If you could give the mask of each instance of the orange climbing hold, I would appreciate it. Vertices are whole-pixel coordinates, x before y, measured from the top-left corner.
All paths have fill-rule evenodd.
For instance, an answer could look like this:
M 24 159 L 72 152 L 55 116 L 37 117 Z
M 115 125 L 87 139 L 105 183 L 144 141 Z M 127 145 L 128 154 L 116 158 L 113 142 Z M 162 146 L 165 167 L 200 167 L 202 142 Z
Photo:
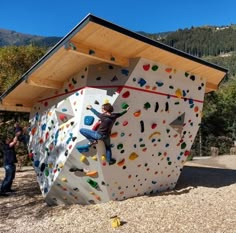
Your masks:
M 141 115 L 141 111 L 139 110 L 133 113 L 135 114 L 132 114 L 136 117 L 139 117 Z
M 119 166 L 123 166 L 125 162 L 125 159 L 123 159 L 116 164 Z
M 96 171 L 90 171 L 86 173 L 86 176 L 88 176 L 92 177 L 97 175 L 99 173 Z
M 118 135 L 118 133 L 116 132 L 113 133 L 109 136 L 112 138 L 116 138 Z
M 31 134 L 34 136 L 37 129 L 38 128 L 33 128 L 32 127 Z

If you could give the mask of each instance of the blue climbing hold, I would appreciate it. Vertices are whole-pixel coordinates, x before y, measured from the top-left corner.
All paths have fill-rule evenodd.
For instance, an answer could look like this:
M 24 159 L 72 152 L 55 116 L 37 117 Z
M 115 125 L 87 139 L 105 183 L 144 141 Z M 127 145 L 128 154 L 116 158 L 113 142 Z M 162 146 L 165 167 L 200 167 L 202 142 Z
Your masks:
M 84 152 L 88 152 L 89 150 L 89 145 L 87 144 L 83 145 L 79 145 L 75 148 L 81 153 Z
M 89 126 L 93 124 L 94 120 L 94 117 L 92 116 L 85 116 L 84 121 L 85 126 L 86 125 L 90 125 Z

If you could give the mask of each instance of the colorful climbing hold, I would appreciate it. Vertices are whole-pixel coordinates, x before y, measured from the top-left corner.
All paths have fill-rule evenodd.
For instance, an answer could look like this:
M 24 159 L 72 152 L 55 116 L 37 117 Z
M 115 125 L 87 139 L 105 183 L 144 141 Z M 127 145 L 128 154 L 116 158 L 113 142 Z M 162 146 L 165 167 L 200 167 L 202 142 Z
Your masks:
M 96 171 L 88 171 L 90 172 L 86 172 L 86 176 L 88 176 L 93 177 L 97 175 L 99 173 Z
M 128 125 L 128 121 L 124 121 L 123 123 L 123 127 L 124 126 Z
M 116 138 L 118 135 L 118 133 L 116 132 L 113 133 L 109 136 L 112 138 Z
M 122 145 L 121 143 L 117 145 L 117 149 L 119 150 L 123 148 L 123 143 Z
M 140 78 L 138 82 L 138 84 L 141 86 L 139 87 L 143 87 L 146 83 L 146 81 L 142 78 Z
M 140 122 L 140 130 L 142 134 L 144 131 L 144 121 L 142 119 Z
M 161 135 L 159 131 L 158 133 L 157 131 L 153 133 L 149 136 L 149 140 L 150 139 L 155 135 Z
M 144 66 L 143 64 L 143 68 L 146 72 L 147 71 L 150 69 L 150 64 L 145 64 Z
M 151 126 L 152 129 L 155 129 L 157 126 L 156 122 L 155 124 L 154 122 Z
M 124 98 L 128 98 L 130 96 L 130 92 L 128 91 L 126 91 L 126 92 L 122 94 L 123 99 Z
M 126 103 L 122 103 L 121 107 L 122 109 L 126 109 L 130 106 Z
M 84 121 L 85 126 L 86 125 L 90 125 L 89 126 L 93 124 L 94 120 L 94 117 L 92 116 L 85 116 Z
M 137 154 L 134 152 L 132 152 L 129 157 L 130 160 L 134 160 L 138 158 L 138 154 Z
M 152 105 L 148 102 L 147 101 L 144 105 L 144 109 L 148 110 L 151 106 Z
M 92 187 L 96 189 L 97 187 L 98 189 L 98 183 L 95 181 L 91 179 L 87 179 L 87 181 L 90 185 Z
M 120 160 L 117 164 L 119 166 L 123 166 L 125 162 L 125 159 Z
M 152 68 L 153 71 L 157 71 L 158 70 L 158 66 L 157 65 L 153 65 Z
M 139 117 L 141 114 L 141 110 L 139 110 L 135 112 L 134 113 L 133 115 L 136 117 Z
M 172 68 L 167 68 L 164 70 L 168 73 L 171 73 L 172 72 Z
M 177 89 L 175 93 L 175 95 L 179 98 L 183 97 L 182 96 L 182 91 L 179 89 Z
M 81 162 L 85 162 L 86 160 L 86 156 L 82 155 L 81 154 L 80 160 Z

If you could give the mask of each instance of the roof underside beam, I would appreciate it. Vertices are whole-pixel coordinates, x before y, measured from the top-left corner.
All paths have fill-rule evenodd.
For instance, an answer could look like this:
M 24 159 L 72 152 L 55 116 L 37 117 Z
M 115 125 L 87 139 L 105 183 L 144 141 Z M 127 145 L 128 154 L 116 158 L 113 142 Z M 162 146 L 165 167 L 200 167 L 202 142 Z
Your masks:
M 73 52 L 81 56 L 81 55 L 104 62 L 120 66 L 124 67 L 128 67 L 129 65 L 129 59 L 121 56 L 109 53 L 109 51 L 107 52 L 92 47 L 86 46 L 82 44 L 70 41 L 64 46 L 67 51 Z
M 0 110 L 3 111 L 8 111 L 25 112 L 30 112 L 32 108 L 33 104 L 34 103 L 24 100 L 8 98 L 7 100 L 3 99 L 0 104 Z
M 27 84 L 33 86 L 45 88 L 52 89 L 57 89 L 57 90 L 62 88 L 63 86 L 63 82 L 54 81 L 54 80 L 34 78 L 28 78 L 26 81 Z
M 206 88 L 209 90 L 213 90 L 211 91 L 215 90 L 214 91 L 218 89 L 218 85 L 211 83 L 207 82 L 206 84 Z
M 0 111 L 6 111 L 21 112 L 29 112 L 31 111 L 31 107 L 18 106 L 10 105 L 4 105 L 0 104 Z

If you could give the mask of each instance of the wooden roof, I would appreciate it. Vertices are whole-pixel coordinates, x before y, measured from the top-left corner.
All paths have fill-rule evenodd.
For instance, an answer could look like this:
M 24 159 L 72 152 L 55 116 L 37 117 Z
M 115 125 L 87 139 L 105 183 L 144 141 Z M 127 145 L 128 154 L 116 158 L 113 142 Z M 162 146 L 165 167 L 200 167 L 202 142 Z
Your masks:
M 207 79 L 206 92 L 216 90 L 219 84 L 226 74 L 227 70 L 221 67 L 215 65 L 163 44 L 104 20 L 93 15 L 89 14 L 70 32 L 60 41 L 44 56 L 32 67 L 10 88 L 0 97 L 1 102 L 0 106 L 0 110 L 17 111 L 21 111 L 26 112 L 30 110 L 35 102 L 54 89 L 60 89 L 65 81 L 85 67 L 91 64 L 95 64 L 103 62 L 127 67 L 131 58 L 141 57 L 149 59 L 158 63 L 162 63 L 173 68 L 191 73 L 203 77 Z

